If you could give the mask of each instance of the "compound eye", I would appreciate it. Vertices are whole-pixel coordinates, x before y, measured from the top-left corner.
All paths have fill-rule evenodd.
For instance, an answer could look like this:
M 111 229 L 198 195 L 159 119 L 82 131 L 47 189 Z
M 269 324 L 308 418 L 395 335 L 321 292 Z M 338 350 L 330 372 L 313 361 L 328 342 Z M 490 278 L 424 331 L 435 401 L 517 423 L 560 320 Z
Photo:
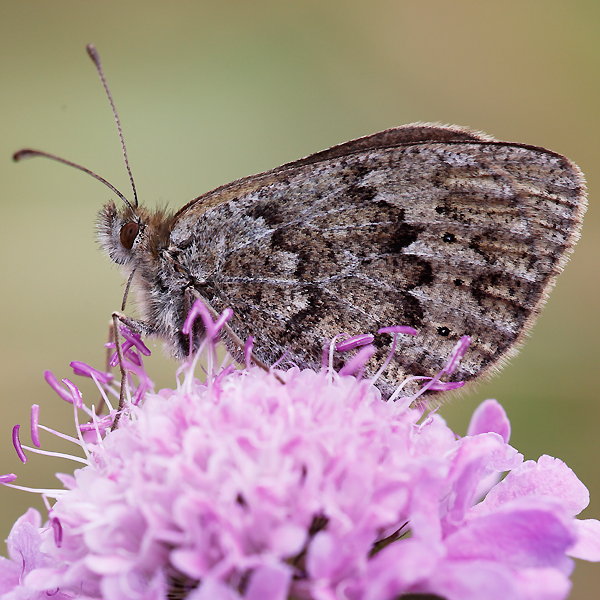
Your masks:
M 122 227 L 120 233 L 120 239 L 122 246 L 126 249 L 130 250 L 132 247 L 137 236 L 139 232 L 139 225 L 133 222 L 129 222 Z

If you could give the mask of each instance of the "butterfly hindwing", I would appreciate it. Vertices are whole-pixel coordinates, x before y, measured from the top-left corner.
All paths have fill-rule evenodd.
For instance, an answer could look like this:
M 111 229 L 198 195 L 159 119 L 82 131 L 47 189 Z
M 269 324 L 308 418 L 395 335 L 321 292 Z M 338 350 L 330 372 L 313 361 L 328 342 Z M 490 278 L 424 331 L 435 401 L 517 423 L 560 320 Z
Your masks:
M 199 198 L 178 213 L 171 235 L 180 259 L 198 282 L 197 287 L 218 312 L 229 305 L 235 313 L 230 326 L 243 339 L 254 335 L 256 355 L 267 363 L 275 362 L 287 349 L 289 360 L 301 366 L 320 366 L 323 341 L 341 333 L 376 333 L 381 326 L 410 325 L 420 332 L 416 338 L 403 337 L 380 386 L 386 397 L 406 375 L 435 375 L 443 366 L 453 346 L 462 335 L 470 335 L 474 340 L 454 379 L 470 381 L 509 356 L 532 323 L 577 237 L 585 207 L 584 182 L 579 170 L 564 157 L 540 148 L 499 142 L 458 129 L 440 128 L 422 126 L 417 135 L 408 126 L 351 142 L 266 173 L 235 182 Z M 391 336 L 376 336 L 377 351 L 367 370 L 373 374 L 390 350 Z

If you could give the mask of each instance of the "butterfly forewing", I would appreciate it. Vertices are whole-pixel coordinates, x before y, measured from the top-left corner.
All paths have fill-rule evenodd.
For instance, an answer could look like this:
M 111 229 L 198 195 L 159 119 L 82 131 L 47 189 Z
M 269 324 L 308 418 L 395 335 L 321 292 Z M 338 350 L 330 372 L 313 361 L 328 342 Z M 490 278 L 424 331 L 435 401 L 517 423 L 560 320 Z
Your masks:
M 460 129 L 415 127 L 392 130 L 345 144 L 269 172 L 232 183 L 195 200 L 177 214 L 171 234 L 171 246 L 192 275 L 196 289 L 219 311 L 229 306 L 235 311 L 230 327 L 243 339 L 254 335 L 256 356 L 271 364 L 287 350 L 289 360 L 301 366 L 320 367 L 323 341 L 339 334 L 376 333 L 380 327 L 401 324 L 418 329 L 417 338 L 403 337 L 379 388 L 387 398 L 403 378 L 412 375 L 432 376 L 442 368 L 455 342 L 465 334 L 474 339 L 453 380 L 472 380 L 509 355 L 529 328 L 576 239 L 585 207 L 584 182 L 579 170 L 564 157 L 540 148 L 497 142 Z M 377 351 L 367 370 L 372 375 L 391 350 L 390 335 L 375 336 Z

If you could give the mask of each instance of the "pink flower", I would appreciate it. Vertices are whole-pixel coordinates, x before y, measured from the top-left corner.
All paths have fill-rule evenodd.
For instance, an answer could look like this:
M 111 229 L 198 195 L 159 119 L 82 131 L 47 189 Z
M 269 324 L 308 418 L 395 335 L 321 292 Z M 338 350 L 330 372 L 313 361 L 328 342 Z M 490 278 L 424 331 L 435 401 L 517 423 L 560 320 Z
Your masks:
M 139 403 L 130 402 L 117 430 L 109 432 L 106 420 L 77 428 L 85 465 L 72 475 L 58 475 L 66 489 L 45 492 L 54 499 L 46 526 L 32 509 L 15 524 L 8 541 L 10 559 L 0 560 L 0 598 L 64 598 L 232 600 L 283 600 L 290 598 L 369 600 L 390 600 L 404 594 L 434 594 L 449 600 L 559 600 L 567 597 L 574 557 L 600 561 L 600 523 L 574 518 L 588 503 L 588 491 L 565 464 L 548 456 L 527 463 L 509 443 L 510 425 L 501 405 L 489 399 L 475 411 L 467 437 L 455 437 L 440 416 L 407 407 L 406 403 L 382 402 L 374 383 L 325 368 L 319 373 L 295 368 L 276 371 L 285 384 L 255 366 L 242 370 L 221 368 L 200 383 L 189 368 L 175 390 L 145 391 Z M 118 395 L 110 378 L 77 363 L 78 372 L 94 377 L 102 389 Z M 138 375 L 145 390 L 150 384 L 133 341 L 127 350 L 139 360 Z M 69 394 L 54 379 L 50 380 L 64 398 L 79 398 L 69 385 Z M 371 340 L 362 337 L 345 345 L 351 349 Z M 451 357 L 454 368 L 463 346 Z

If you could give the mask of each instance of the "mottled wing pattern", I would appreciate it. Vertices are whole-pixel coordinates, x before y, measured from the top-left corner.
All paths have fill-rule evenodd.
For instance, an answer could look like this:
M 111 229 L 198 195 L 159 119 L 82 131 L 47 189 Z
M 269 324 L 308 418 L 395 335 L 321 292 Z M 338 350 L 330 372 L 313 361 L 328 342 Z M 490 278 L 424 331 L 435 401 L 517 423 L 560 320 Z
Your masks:
M 453 380 L 472 380 L 510 356 L 532 323 L 578 235 L 585 206 L 585 186 L 579 170 L 565 158 L 541 148 L 498 142 L 459 129 L 430 127 L 413 141 L 410 128 L 400 128 L 346 144 L 269 172 L 230 184 L 194 201 L 179 212 L 170 237 L 182 262 L 193 275 L 199 292 L 218 310 L 233 307 L 232 329 L 243 339 L 254 335 L 256 356 L 271 364 L 289 350 L 288 359 L 300 366 L 320 367 L 324 341 L 340 333 L 376 333 L 381 326 L 409 325 L 420 331 L 417 337 L 403 336 L 379 387 L 386 398 L 407 375 L 433 375 L 443 367 L 455 342 L 465 334 L 474 339 Z M 391 336 L 375 336 L 377 351 L 367 370 L 373 374 L 390 352 Z

